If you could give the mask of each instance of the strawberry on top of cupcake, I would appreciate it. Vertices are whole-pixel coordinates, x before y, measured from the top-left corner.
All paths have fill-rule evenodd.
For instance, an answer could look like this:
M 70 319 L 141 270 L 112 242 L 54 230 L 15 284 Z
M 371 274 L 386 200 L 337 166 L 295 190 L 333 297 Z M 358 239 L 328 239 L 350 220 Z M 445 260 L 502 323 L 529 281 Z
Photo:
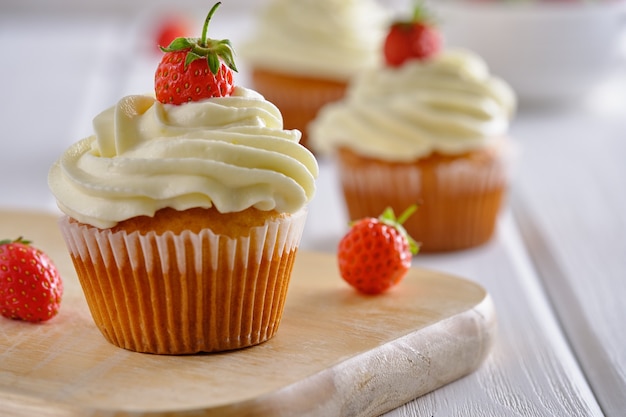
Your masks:
M 423 7 L 415 6 L 411 19 L 407 20 L 397 20 L 393 22 L 388 31 L 384 41 L 383 50 L 386 64 L 393 67 L 397 67 L 412 59 L 425 60 L 438 53 L 442 46 L 442 37 L 438 29 L 434 24 L 430 15 L 429 16 Z
M 232 46 L 229 40 L 214 40 L 206 37 L 210 19 L 221 3 L 217 2 L 208 14 L 200 38 L 177 37 L 166 47 L 161 47 L 164 54 L 157 68 L 155 76 L 155 88 L 156 98 L 162 103 L 177 104 L 209 98 L 230 96 L 233 91 L 233 71 L 237 72 Z

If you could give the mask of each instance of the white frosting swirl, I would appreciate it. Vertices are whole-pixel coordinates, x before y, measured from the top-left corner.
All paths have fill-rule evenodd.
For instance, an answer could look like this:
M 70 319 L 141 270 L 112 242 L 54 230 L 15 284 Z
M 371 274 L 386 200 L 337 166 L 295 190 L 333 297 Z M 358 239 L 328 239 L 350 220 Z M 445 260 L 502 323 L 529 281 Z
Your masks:
M 491 140 L 506 133 L 516 108 L 516 97 L 510 86 L 498 78 L 491 76 L 484 61 L 475 54 L 465 50 L 447 50 L 427 61 L 411 60 L 399 68 L 383 67 L 366 71 L 356 78 L 350 87 L 344 100 L 328 105 L 321 110 L 316 120 L 309 125 L 312 147 L 321 153 L 327 153 L 338 147 L 347 147 L 362 155 L 396 161 L 409 161 L 436 152 L 447 154 L 457 154 L 481 147 Z
M 382 44 L 390 16 L 387 11 L 372 0 L 273 0 L 259 15 L 257 30 L 253 39 L 238 49 L 238 54 L 255 66 L 280 72 L 308 76 L 321 77 L 344 81 L 361 69 L 376 65 L 379 61 L 379 51 Z
M 182 210 L 194 207 L 215 207 L 221 212 L 236 212 L 250 207 L 294 213 L 303 207 L 314 195 L 318 166 L 314 156 L 299 143 L 301 133 L 296 130 L 283 130 L 282 117 L 278 109 L 253 90 L 236 87 L 232 96 L 188 103 L 178 106 L 163 104 L 148 96 L 128 96 L 94 118 L 95 134 L 72 145 L 52 167 L 49 173 L 48 182 L 61 210 L 78 221 L 102 228 L 113 227 L 117 222 L 140 215 L 152 216 L 159 209 L 166 207 Z

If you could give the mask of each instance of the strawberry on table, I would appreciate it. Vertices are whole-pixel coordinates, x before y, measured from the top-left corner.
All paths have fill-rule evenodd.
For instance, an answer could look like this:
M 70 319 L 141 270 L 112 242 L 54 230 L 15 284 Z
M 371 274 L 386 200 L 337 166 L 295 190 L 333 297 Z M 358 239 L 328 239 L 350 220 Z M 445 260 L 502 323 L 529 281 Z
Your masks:
M 393 22 L 385 39 L 383 49 L 385 61 L 390 67 L 398 67 L 408 60 L 413 59 L 425 60 L 437 53 L 441 48 L 442 42 L 442 38 L 437 28 L 423 6 L 416 4 L 412 18 L 409 20 L 404 20 Z
M 0 240 L 0 313 L 7 318 L 32 322 L 39 322 L 49 320 L 58 313 L 63 292 L 63 284 L 56 267 L 48 256 L 40 250 L 30 245 L 30 242 L 21 238 L 14 240 Z
M 161 48 L 165 53 L 157 68 L 155 75 L 155 91 L 157 100 L 163 103 L 179 105 L 187 102 L 200 100 L 213 97 L 223 97 L 231 95 L 233 88 L 233 71 L 238 71 L 234 62 L 232 47 L 229 40 L 216 40 L 207 38 L 207 31 L 209 22 L 212 16 L 221 3 L 217 2 L 211 9 L 205 20 L 201 38 L 189 38 L 181 37 L 174 40 L 165 48 Z
M 346 235 L 341 240 L 338 247 L 338 256 L 339 268 L 342 278 L 357 290 L 366 294 L 378 294 L 387 290 L 401 281 L 411 265 L 412 256 L 418 253 L 419 246 L 407 233 L 402 225 L 413 213 L 418 208 L 412 205 L 397 219 L 392 209 L 388 208 L 377 218 L 369 217 L 354 222 Z

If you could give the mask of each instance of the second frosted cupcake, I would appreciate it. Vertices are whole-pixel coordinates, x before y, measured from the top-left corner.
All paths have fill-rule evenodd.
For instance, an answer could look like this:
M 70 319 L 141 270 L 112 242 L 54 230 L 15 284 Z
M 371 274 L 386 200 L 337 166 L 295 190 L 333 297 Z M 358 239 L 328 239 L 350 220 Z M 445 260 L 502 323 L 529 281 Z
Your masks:
M 255 33 L 239 52 L 250 68 L 253 87 L 278 106 L 283 114 L 286 128 L 296 128 L 303 132 L 303 145 L 308 146 L 307 126 L 322 106 L 343 97 L 348 81 L 359 71 L 377 64 L 380 58 L 378 51 L 383 39 L 385 27 L 388 23 L 388 13 L 373 0 L 272 0 L 259 16 Z
M 422 49 L 411 46 L 415 38 L 392 28 L 385 47 L 386 65 L 363 72 L 351 84 L 344 100 L 324 107 L 310 127 L 312 147 L 321 154 L 335 155 L 349 217 L 353 219 L 376 215 L 390 205 L 398 213 L 413 204 L 419 204 L 419 209 L 404 225 L 410 235 L 420 242 L 422 251 L 446 251 L 473 247 L 486 242 L 493 234 L 498 214 L 503 204 L 509 182 L 509 167 L 512 145 L 507 133 L 516 105 L 515 95 L 506 83 L 490 74 L 484 61 L 472 52 L 465 50 L 441 50 L 441 42 L 435 27 L 426 22 L 413 20 L 400 30 L 420 31 Z

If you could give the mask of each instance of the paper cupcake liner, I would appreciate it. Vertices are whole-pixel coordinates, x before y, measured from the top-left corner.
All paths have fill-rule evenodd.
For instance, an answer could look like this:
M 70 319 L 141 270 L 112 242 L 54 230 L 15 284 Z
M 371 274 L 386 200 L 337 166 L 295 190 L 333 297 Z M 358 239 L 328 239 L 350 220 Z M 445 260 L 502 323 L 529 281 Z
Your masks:
M 249 237 L 234 238 L 214 234 L 209 228 L 196 233 L 185 231 L 179 234 L 168 232 L 160 234 L 102 230 L 72 221 L 67 217 L 60 219 L 60 226 L 94 321 L 105 338 L 114 345 L 133 351 L 163 354 L 184 354 L 230 350 L 259 344 L 273 337 L 279 326 L 295 257 L 305 223 L 306 211 L 302 210 L 289 217 L 268 221 L 264 226 L 251 229 Z
M 508 159 L 504 150 L 495 149 L 488 153 L 481 153 L 477 157 L 469 156 L 450 158 L 434 163 L 424 163 L 418 160 L 413 163 L 392 163 L 362 159 L 355 162 L 355 155 L 340 154 L 338 170 L 348 213 L 352 220 L 379 216 L 387 206 L 391 206 L 398 215 L 415 203 L 420 207 L 404 224 L 408 233 L 421 244 L 420 250 L 426 252 L 450 251 L 478 246 L 488 241 L 493 235 L 498 215 L 506 195 L 509 177 Z
M 301 144 L 309 149 L 307 126 L 315 118 L 320 108 L 329 103 L 341 99 L 345 94 L 347 83 L 329 80 L 298 77 L 261 70 L 253 70 L 251 75 L 253 88 L 259 92 L 269 101 L 276 105 L 281 110 L 285 129 L 299 129 L 302 133 Z

